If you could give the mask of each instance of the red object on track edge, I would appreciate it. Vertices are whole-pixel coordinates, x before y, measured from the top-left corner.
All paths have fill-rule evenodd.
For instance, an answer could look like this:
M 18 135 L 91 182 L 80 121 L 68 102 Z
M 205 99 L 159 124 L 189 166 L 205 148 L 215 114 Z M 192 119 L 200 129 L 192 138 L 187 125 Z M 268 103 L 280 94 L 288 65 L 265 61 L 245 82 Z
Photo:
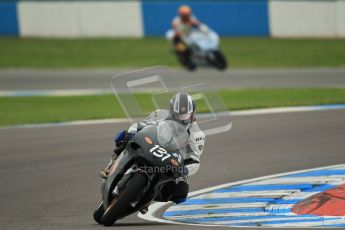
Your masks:
M 321 216 L 345 216 L 345 183 L 332 189 L 330 189 L 321 193 L 316 194 L 298 203 L 293 206 L 292 211 L 293 213 L 302 215 L 303 214 L 311 214 Z

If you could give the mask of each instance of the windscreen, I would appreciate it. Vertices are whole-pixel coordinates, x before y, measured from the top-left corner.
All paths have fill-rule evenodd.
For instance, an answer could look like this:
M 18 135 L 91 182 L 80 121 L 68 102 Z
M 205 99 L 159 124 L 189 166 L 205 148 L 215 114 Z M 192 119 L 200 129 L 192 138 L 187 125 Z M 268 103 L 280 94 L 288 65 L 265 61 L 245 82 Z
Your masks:
M 157 127 L 157 138 L 160 145 L 164 148 L 168 150 L 172 150 L 181 149 L 185 147 L 187 143 L 189 136 L 189 135 L 184 126 L 175 121 L 169 120 L 164 120 L 159 123 Z

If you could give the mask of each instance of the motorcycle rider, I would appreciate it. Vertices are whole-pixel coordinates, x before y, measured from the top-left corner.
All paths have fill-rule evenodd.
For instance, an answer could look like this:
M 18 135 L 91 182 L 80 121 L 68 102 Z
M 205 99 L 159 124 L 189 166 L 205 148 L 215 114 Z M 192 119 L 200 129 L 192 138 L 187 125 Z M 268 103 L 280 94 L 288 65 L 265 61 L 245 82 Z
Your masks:
M 181 63 L 187 67 L 188 69 L 193 70 L 196 68 L 196 65 L 190 60 L 191 50 L 187 47 L 183 41 L 182 37 L 187 33 L 194 27 L 199 28 L 202 30 L 206 30 L 206 27 L 202 25 L 202 24 L 192 13 L 192 9 L 186 5 L 182 5 L 178 10 L 178 16 L 175 17 L 172 22 L 172 27 L 174 32 L 171 38 L 177 55 Z
M 133 124 L 128 130 L 129 131 L 124 130 L 118 133 L 115 139 L 115 146 L 114 153 L 109 163 L 106 168 L 100 171 L 101 178 L 106 179 L 111 167 L 120 153 L 125 149 L 128 142 L 135 133 L 148 126 L 157 124 L 163 120 L 173 120 L 178 122 L 185 127 L 189 134 L 189 138 L 186 149 L 186 153 L 184 157 L 184 163 L 188 173 L 185 177 L 177 179 L 179 181 L 170 184 L 162 191 L 163 197 L 159 198 L 162 201 L 167 201 L 171 200 L 177 203 L 183 202 L 187 196 L 189 188 L 187 181 L 187 177 L 195 174 L 199 170 L 200 162 L 200 157 L 203 151 L 204 146 L 205 136 L 199 127 L 196 121 L 196 105 L 190 94 L 181 92 L 173 96 L 170 101 L 169 110 L 158 110 L 152 113 L 144 120 Z M 148 209 L 148 205 L 141 210 L 142 213 L 146 213 Z

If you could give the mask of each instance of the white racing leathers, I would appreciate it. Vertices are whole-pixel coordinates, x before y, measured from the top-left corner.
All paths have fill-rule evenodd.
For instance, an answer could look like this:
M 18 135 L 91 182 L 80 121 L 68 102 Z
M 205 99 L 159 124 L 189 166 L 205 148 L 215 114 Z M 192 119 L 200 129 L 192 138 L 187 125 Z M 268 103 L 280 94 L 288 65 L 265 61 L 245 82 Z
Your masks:
M 200 158 L 203 152 L 204 145 L 205 139 L 205 135 L 196 122 L 193 122 L 189 128 L 189 138 L 188 143 L 186 148 L 186 152 L 184 157 L 185 161 L 185 165 L 188 170 L 188 176 L 194 175 L 198 172 L 200 165 Z M 144 128 L 148 126 L 156 124 L 160 121 L 164 120 L 169 119 L 169 112 L 166 110 L 158 110 L 151 113 L 145 120 L 135 123 L 129 128 L 128 133 L 135 133 Z

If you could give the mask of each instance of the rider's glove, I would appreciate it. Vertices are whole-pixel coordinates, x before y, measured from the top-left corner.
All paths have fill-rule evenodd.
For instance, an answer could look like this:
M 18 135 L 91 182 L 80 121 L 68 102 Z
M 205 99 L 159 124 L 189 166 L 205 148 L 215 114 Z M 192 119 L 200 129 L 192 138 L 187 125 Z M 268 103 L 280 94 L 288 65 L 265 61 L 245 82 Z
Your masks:
M 114 150 L 114 152 L 117 156 L 118 155 L 126 148 L 128 141 L 132 138 L 134 134 L 130 133 L 129 133 L 125 130 L 121 130 L 116 136 L 114 140 L 116 146 Z
M 130 140 L 133 135 L 132 133 L 129 133 L 125 130 L 121 130 L 123 131 L 118 132 L 114 140 L 114 141 L 116 145 L 116 146 L 121 145 L 124 143 L 126 143 Z

